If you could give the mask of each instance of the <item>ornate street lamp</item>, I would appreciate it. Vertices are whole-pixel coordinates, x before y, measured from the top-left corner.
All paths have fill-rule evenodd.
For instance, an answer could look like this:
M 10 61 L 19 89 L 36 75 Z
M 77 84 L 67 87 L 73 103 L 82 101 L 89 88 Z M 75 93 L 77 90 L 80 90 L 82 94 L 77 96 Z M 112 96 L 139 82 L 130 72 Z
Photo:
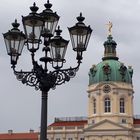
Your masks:
M 8 55 L 10 55 L 11 59 L 11 63 L 14 73 L 19 81 L 20 81 L 24 84 L 34 87 L 36 90 L 40 90 L 42 94 L 41 118 L 41 123 L 40 140 L 46 140 L 47 136 L 47 104 L 48 92 L 52 87 L 53 89 L 58 85 L 60 85 L 68 81 L 75 76 L 78 70 L 81 63 L 83 51 L 86 51 L 92 30 L 90 26 L 86 26 L 83 22 L 84 18 L 80 12 L 80 17 L 76 17 L 78 21 L 74 27 L 68 28 L 70 35 L 73 49 L 77 54 L 76 60 L 77 58 L 77 66 L 72 68 L 63 69 L 63 65 L 66 61 L 65 59 L 65 55 L 69 41 L 64 39 L 61 35 L 62 30 L 60 30 L 60 26 L 56 29 L 59 17 L 56 13 L 51 10 L 52 4 L 50 4 L 48 0 L 46 4 L 44 5 L 46 9 L 42 13 L 38 14 L 37 12 L 39 8 L 35 5 L 35 2 L 31 8 L 31 12 L 28 16 L 22 17 L 22 20 L 25 34 L 18 29 L 19 25 L 16 19 L 12 26 L 14 27 L 8 32 L 3 34 L 7 50 Z M 25 45 L 27 45 L 27 48 L 31 54 L 32 65 L 32 69 L 29 71 L 22 71 L 24 70 L 18 71 L 16 70 L 16 66 L 18 59 L 22 52 L 22 50 Z M 44 46 L 42 50 L 45 54 L 44 56 L 38 59 L 45 64 L 41 66 L 35 58 L 36 51 L 38 51 L 42 42 L 43 42 Z M 52 71 L 48 71 L 48 64 L 52 65 L 53 69 Z M 56 33 L 54 36 L 54 32 Z M 42 37 L 43 39 L 44 41 L 42 41 Z

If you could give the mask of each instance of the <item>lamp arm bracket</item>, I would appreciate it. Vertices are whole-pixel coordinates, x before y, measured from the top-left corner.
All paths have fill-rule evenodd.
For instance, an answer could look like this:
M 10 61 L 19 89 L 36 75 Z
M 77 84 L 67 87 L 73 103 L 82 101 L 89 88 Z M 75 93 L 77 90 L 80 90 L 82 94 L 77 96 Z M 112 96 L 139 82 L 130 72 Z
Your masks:
M 16 76 L 17 80 L 22 82 L 22 83 L 32 87 L 35 87 L 36 90 L 39 90 L 39 84 L 38 80 L 36 76 L 36 74 L 33 70 L 31 71 L 21 71 L 23 70 L 19 71 L 16 71 L 14 67 L 13 69 L 14 73 Z
M 52 72 L 52 74 L 56 76 L 57 77 L 56 80 L 55 86 L 58 85 L 60 85 L 66 82 L 69 82 L 70 79 L 75 77 L 76 76 L 76 72 L 79 70 L 80 62 L 79 62 L 77 66 L 73 68 L 71 67 L 67 69 L 59 69 Z
M 69 82 L 72 77 L 73 79 L 76 75 L 76 73 L 79 69 L 79 67 L 81 63 L 81 61 L 78 61 L 78 65 L 77 66 L 72 68 L 72 67 L 65 69 L 58 69 L 54 71 L 50 72 L 45 72 L 41 65 L 37 65 L 39 64 L 35 61 L 34 62 L 34 68 L 30 71 L 16 71 L 14 66 L 13 68 L 14 73 L 16 76 L 17 80 L 21 81 L 22 83 L 32 87 L 35 87 L 36 90 L 49 91 L 50 88 L 55 89 L 56 85 L 60 85 L 66 82 Z

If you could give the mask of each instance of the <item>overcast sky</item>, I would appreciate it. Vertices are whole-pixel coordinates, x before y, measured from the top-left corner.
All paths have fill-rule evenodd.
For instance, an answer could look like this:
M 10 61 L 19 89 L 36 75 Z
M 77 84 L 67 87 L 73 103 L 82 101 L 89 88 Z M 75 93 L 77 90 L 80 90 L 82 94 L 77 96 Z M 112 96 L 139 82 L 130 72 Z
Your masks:
M 90 25 L 93 31 L 88 47 L 87 51 L 83 55 L 84 58 L 80 68 L 75 78 L 71 79 L 70 82 L 64 84 L 58 87 L 54 90 L 50 90 L 49 95 L 49 110 L 48 112 L 49 124 L 52 123 L 55 117 L 85 116 L 87 116 L 87 93 L 86 91 L 88 87 L 88 73 L 89 69 L 92 65 L 100 62 L 103 55 L 104 48 L 103 44 L 106 39 L 107 35 L 107 30 L 106 25 L 110 20 L 113 24 L 112 32 L 114 40 L 117 42 L 117 52 L 120 61 L 126 64 L 126 66 L 132 65 L 134 69 L 133 83 L 135 92 L 134 97 L 134 114 L 140 114 L 140 110 L 139 108 L 140 104 L 139 99 L 140 101 L 140 88 L 139 84 L 140 74 L 140 63 L 139 65 L 140 57 L 140 0 L 85 0 L 52 0 L 50 1 L 53 5 L 52 10 L 57 12 L 61 17 L 59 24 L 63 31 L 62 35 L 65 39 L 69 40 L 69 34 L 67 28 L 72 26 L 76 23 L 76 18 L 81 11 L 85 17 L 85 24 Z M 0 0 L 0 30 L 1 34 L 0 39 L 0 67 L 1 65 L 0 74 L 0 84 L 1 88 L 0 97 L 0 132 L 6 132 L 10 129 L 12 129 L 16 132 L 20 132 L 27 131 L 30 129 L 39 130 L 40 123 L 40 119 L 41 97 L 40 91 L 35 91 L 35 89 L 31 87 L 24 85 L 16 79 L 10 66 L 10 58 L 7 54 L 4 43 L 2 33 L 4 33 L 11 29 L 11 24 L 16 18 L 21 24 L 21 15 L 27 16 L 30 11 L 29 8 L 34 2 L 40 7 L 39 12 L 45 9 L 43 5 L 47 0 L 10 0 Z M 25 47 L 22 55 L 19 60 L 19 65 L 17 65 L 17 70 L 24 69 L 31 70 L 30 55 Z M 71 48 L 71 42 L 69 45 L 66 56 L 67 64 L 65 64 L 65 67 L 76 66 L 75 54 Z M 20 28 L 22 31 L 22 24 Z M 39 55 L 43 54 L 39 53 Z

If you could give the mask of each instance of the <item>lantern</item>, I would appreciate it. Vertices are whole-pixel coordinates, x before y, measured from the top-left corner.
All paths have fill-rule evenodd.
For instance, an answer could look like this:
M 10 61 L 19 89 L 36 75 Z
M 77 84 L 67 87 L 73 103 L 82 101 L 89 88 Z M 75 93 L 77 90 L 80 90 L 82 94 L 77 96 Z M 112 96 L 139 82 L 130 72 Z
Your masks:
M 51 46 L 51 51 L 52 57 L 54 62 L 62 62 L 66 59 L 64 59 L 68 43 L 70 42 L 66 40 L 61 37 L 61 35 L 62 29 L 61 31 L 59 25 L 58 28 L 56 31 L 56 35 L 53 39 L 52 38 L 50 42 Z
M 59 17 L 56 12 L 54 12 L 51 10 L 52 4 L 48 2 L 50 1 L 48 0 L 46 4 L 44 4 L 44 5 L 46 9 L 41 13 L 40 14 L 44 21 L 44 25 L 43 29 L 44 37 L 49 37 L 53 35 L 54 33 L 59 20 Z
M 11 57 L 11 63 L 12 65 L 16 65 L 17 63 L 18 57 L 21 55 L 25 41 L 26 37 L 25 36 L 18 28 L 20 24 L 16 22 L 18 21 L 16 19 L 14 23 L 12 23 L 13 29 L 11 29 L 11 30 L 4 34 L 3 34 L 5 42 L 8 55 L 12 56 Z
M 77 17 L 78 23 L 76 23 L 76 25 L 70 28 L 68 28 L 69 30 L 70 35 L 73 48 L 74 51 L 81 52 L 86 51 L 87 47 L 92 31 L 93 30 L 89 27 L 91 26 L 86 26 L 83 22 L 85 18 L 81 16 L 83 15 L 82 14 L 81 12 L 79 17 Z
M 28 16 L 22 17 L 22 20 L 24 28 L 25 34 L 27 39 L 27 43 L 29 50 L 33 51 L 38 49 L 39 47 L 40 42 L 41 44 L 41 35 L 44 23 L 42 18 L 41 17 L 38 13 L 36 13 L 39 8 L 37 7 L 35 3 L 34 3 L 32 7 L 30 7 L 31 11 L 32 11 Z M 29 49 L 29 44 L 30 42 L 32 47 L 30 48 Z

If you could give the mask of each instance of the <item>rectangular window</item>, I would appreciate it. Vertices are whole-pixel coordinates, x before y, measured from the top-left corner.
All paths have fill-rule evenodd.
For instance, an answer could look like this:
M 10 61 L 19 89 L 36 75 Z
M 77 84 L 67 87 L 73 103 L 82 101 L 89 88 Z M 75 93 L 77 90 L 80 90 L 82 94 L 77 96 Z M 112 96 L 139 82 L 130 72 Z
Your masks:
M 96 114 L 96 99 L 93 99 L 93 113 Z
M 95 120 L 92 120 L 92 124 L 96 123 L 95 122 Z
M 111 112 L 111 103 L 110 98 L 106 97 L 108 98 L 105 98 L 104 105 L 105 109 L 104 107 L 105 112 Z
M 68 138 L 68 140 L 74 140 L 72 138 Z
M 126 119 L 122 119 L 122 123 L 126 123 L 127 122 Z
M 124 98 L 120 98 L 120 113 L 125 113 L 125 102 Z
M 60 138 L 56 138 L 56 140 L 60 140 Z

